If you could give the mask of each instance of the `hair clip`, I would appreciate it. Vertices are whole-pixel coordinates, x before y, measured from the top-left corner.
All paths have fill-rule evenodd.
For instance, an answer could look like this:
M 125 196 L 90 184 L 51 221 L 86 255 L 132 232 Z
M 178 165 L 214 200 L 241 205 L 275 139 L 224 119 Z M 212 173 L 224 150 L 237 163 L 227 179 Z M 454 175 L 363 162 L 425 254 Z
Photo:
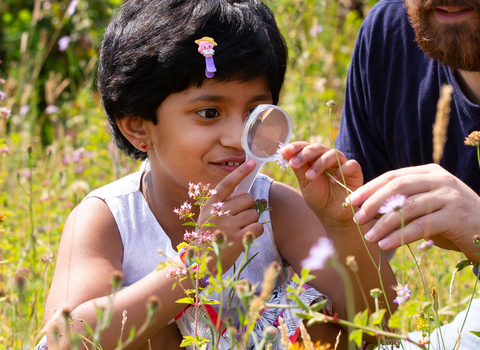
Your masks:
M 205 58 L 206 65 L 205 74 L 207 78 L 213 78 L 216 69 L 213 58 L 214 52 L 215 52 L 213 48 L 218 45 L 213 38 L 207 37 L 202 37 L 201 39 L 195 40 L 195 43 L 198 44 L 198 52 L 202 54 Z

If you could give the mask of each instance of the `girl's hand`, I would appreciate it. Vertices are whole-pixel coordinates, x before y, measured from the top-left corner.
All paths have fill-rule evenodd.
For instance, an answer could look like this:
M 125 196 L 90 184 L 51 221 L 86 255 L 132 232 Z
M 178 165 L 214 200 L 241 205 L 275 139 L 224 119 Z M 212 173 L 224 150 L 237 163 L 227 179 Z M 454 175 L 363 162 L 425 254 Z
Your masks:
M 226 234 L 227 240 L 232 245 L 225 249 L 222 255 L 222 264 L 224 271 L 231 267 L 243 250 L 243 245 L 242 240 L 246 232 L 251 232 L 255 238 L 259 237 L 263 232 L 263 225 L 258 222 L 259 218 L 259 214 L 254 207 L 254 200 L 251 194 L 238 192 L 233 199 L 231 196 L 237 186 L 255 167 L 255 161 L 250 160 L 228 175 L 217 185 L 215 189 L 217 193 L 209 198 L 200 214 L 200 218 L 201 222 L 210 222 L 216 225 L 216 227 L 205 227 L 204 230 L 209 229 L 211 230 L 220 229 Z M 212 205 L 219 202 L 224 202 L 222 209 L 223 213 L 228 211 L 228 215 L 210 218 L 210 212 L 212 209 Z
M 339 182 L 343 182 L 338 162 L 340 161 L 342 171 L 348 188 L 353 191 L 363 184 L 363 176 L 360 165 L 354 160 L 347 160 L 343 153 L 330 149 L 326 146 L 321 144 L 312 144 L 305 142 L 295 142 L 286 146 L 280 150 L 283 157 L 288 161 L 296 176 L 305 201 L 309 206 L 324 223 L 334 220 L 343 224 L 351 225 L 352 221 L 352 211 L 343 209 L 342 205 L 347 193 L 345 189 L 324 173 L 327 172 L 335 177 Z

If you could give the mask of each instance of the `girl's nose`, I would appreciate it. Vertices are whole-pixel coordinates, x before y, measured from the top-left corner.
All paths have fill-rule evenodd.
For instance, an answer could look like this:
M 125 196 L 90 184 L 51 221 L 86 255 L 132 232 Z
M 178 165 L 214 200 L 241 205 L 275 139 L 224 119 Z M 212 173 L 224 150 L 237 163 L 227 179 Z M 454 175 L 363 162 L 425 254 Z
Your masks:
M 236 116 L 231 118 L 229 117 L 230 121 L 224 125 L 222 133 L 221 142 L 223 146 L 238 149 L 242 149 L 241 143 L 241 139 L 243 130 L 244 120 L 245 120 L 243 116 Z

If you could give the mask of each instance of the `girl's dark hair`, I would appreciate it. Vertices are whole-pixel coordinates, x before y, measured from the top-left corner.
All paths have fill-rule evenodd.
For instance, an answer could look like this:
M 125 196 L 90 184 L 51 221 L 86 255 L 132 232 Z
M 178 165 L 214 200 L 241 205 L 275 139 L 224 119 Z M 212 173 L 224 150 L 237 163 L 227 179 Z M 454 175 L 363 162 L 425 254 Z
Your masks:
M 277 103 L 284 78 L 287 60 L 287 50 L 272 13 L 266 5 L 256 0 L 127 0 L 121 6 L 106 29 L 102 45 L 98 73 L 98 84 L 106 114 L 111 126 L 114 142 L 124 153 L 138 159 L 145 159 L 147 154 L 135 148 L 122 134 L 117 125 L 116 120 L 129 116 L 139 117 L 157 124 L 156 112 L 160 105 L 170 94 L 180 92 L 193 86 L 200 87 L 205 80 L 205 58 L 197 51 L 198 46 L 194 41 L 205 36 L 212 37 L 218 45 L 215 49 L 214 61 L 217 71 L 213 79 L 217 81 L 237 81 L 244 82 L 262 78 L 268 85 L 273 97 L 273 104 Z

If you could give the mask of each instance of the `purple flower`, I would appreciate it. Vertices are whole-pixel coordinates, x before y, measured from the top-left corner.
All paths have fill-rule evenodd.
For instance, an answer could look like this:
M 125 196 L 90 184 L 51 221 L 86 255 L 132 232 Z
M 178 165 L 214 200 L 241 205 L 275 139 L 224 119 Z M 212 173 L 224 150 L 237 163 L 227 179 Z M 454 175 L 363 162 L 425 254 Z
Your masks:
M 393 196 L 392 196 L 386 200 L 384 204 L 378 211 L 381 214 L 391 213 L 391 212 L 400 210 L 400 209 L 403 205 L 406 199 L 405 195 L 398 194 Z
M 398 285 L 395 290 L 396 290 L 397 294 L 397 298 L 394 299 L 393 302 L 399 304 L 399 305 L 402 304 L 411 298 L 411 292 L 408 284 L 406 284 L 403 288 L 401 284 L 398 284 Z
M 431 240 L 428 240 L 419 245 L 418 248 L 420 251 L 424 252 L 431 248 L 434 244 L 435 243 Z
M 6 98 L 6 94 L 2 91 L 0 91 L 0 101 L 4 101 Z
M 58 113 L 60 111 L 59 107 L 58 107 L 54 105 L 50 105 L 45 109 L 45 113 L 48 114 Z
M 309 256 L 301 262 L 301 266 L 310 270 L 318 270 L 323 268 L 328 260 L 334 255 L 335 251 L 333 244 L 329 239 L 325 237 L 320 237 L 316 244 L 312 246 L 309 252 Z
M 65 51 L 68 46 L 69 46 L 70 40 L 71 40 L 69 36 L 62 36 L 58 41 L 58 47 L 60 51 Z
M 276 152 L 274 158 L 275 161 L 277 161 L 277 164 L 280 165 L 281 169 L 284 170 L 288 167 L 289 167 L 289 164 L 287 160 L 281 155 L 280 151 L 285 145 L 281 142 L 279 142 L 279 147 Z
M 25 116 L 30 110 L 30 107 L 27 105 L 23 105 L 20 109 L 20 114 L 21 116 Z
M 67 13 L 71 16 L 75 13 L 76 8 L 78 4 L 78 0 L 72 0 L 69 5 L 67 9 Z

